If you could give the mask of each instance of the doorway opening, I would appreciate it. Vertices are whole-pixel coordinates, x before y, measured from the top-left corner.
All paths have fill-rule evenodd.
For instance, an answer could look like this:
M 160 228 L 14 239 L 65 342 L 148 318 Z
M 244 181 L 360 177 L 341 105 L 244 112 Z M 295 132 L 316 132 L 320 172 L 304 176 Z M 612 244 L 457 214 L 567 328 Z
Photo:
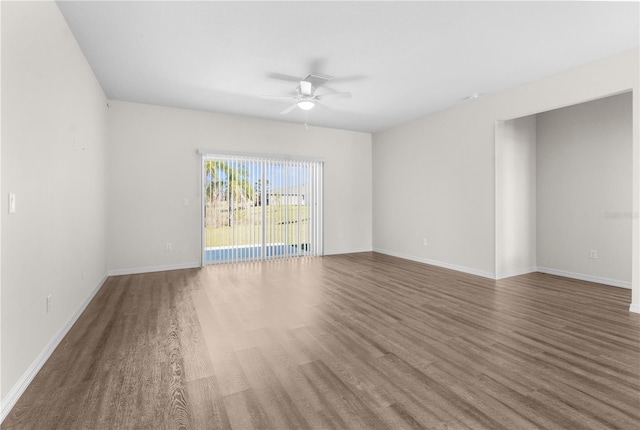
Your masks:
M 203 265 L 306 256 L 317 256 L 323 253 L 322 185 L 323 163 L 319 161 L 312 161 L 241 155 L 202 154 L 202 167 L 203 207 L 202 214 L 202 259 Z
M 532 115 L 496 122 L 496 177 L 495 272 L 498 279 L 534 272 L 538 272 L 631 289 L 633 254 L 632 246 L 633 212 L 633 120 L 632 92 L 625 92 Z

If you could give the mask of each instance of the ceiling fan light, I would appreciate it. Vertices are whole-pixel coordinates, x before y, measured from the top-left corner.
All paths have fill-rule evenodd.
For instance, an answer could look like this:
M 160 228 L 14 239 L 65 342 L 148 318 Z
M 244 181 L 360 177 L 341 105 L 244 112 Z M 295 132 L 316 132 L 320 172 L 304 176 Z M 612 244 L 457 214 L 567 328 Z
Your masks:
M 301 101 L 297 104 L 299 108 L 306 111 L 312 109 L 315 105 L 316 104 L 312 101 L 307 101 Z

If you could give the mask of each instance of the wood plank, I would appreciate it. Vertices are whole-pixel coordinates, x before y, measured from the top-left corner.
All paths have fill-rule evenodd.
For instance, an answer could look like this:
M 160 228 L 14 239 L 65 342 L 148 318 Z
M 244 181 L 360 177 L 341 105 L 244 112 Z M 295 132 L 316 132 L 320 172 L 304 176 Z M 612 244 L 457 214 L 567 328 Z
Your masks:
M 640 429 L 640 315 L 629 313 L 630 291 L 556 276 L 536 273 L 496 281 L 375 253 L 359 253 L 343 255 L 219 266 L 109 278 L 19 400 L 1 427 L 5 429 L 279 429 L 283 428 L 326 429 L 534 429 Z

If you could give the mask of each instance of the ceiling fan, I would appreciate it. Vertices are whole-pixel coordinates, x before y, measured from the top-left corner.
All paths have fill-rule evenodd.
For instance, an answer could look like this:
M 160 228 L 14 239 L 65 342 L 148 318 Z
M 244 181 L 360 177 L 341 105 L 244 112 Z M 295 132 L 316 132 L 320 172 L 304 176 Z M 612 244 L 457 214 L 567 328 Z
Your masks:
M 283 99 L 293 101 L 293 104 L 281 112 L 281 114 L 287 114 L 297 107 L 304 111 L 307 111 L 314 108 L 317 103 L 331 97 L 338 98 L 348 98 L 352 96 L 349 92 L 316 94 L 317 89 L 333 78 L 331 76 L 315 73 L 309 73 L 306 77 L 299 81 L 299 84 L 296 88 L 296 96 L 272 96 L 268 95 L 263 97 L 278 99 Z

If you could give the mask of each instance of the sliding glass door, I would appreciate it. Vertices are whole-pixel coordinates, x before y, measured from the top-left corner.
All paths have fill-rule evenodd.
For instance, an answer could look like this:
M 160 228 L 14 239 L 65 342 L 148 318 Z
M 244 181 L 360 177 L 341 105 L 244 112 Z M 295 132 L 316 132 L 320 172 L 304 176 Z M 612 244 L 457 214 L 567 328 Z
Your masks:
M 322 162 L 250 156 L 202 154 L 203 201 L 203 265 L 231 262 L 293 257 L 322 255 Z

